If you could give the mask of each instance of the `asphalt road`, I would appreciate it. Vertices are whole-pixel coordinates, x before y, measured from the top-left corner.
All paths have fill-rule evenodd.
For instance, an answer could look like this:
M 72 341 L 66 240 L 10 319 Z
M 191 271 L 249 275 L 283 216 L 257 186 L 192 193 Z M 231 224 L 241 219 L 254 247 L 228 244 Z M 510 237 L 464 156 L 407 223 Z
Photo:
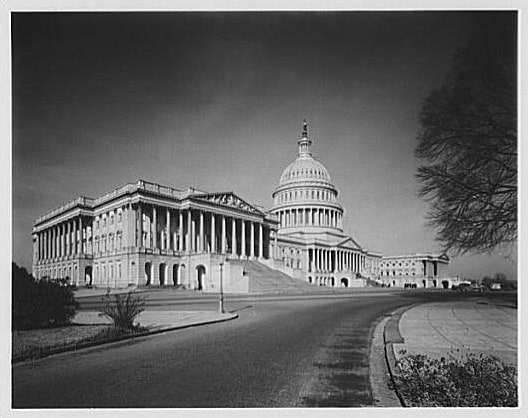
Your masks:
M 29 364 L 15 365 L 12 372 L 13 408 L 166 407 L 280 407 L 303 406 L 366 406 L 372 404 L 368 375 L 368 358 L 372 329 L 383 315 L 401 306 L 431 298 L 431 295 L 380 293 L 350 297 L 274 298 L 270 300 L 242 299 L 227 302 L 227 308 L 239 312 L 239 318 L 232 321 L 150 336 L 76 353 L 55 356 Z M 216 305 L 212 300 L 180 306 L 187 310 L 191 305 L 214 309 Z

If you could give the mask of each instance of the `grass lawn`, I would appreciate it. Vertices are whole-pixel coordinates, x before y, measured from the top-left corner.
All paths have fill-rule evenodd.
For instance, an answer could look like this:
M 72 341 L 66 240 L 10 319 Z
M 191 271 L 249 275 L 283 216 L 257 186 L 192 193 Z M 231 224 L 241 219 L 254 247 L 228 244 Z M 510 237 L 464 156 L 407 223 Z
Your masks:
M 18 360 L 39 357 L 43 354 L 52 350 L 62 347 L 93 340 L 105 330 L 110 327 L 107 325 L 72 325 L 62 327 L 30 330 L 16 331 L 12 331 L 12 360 Z

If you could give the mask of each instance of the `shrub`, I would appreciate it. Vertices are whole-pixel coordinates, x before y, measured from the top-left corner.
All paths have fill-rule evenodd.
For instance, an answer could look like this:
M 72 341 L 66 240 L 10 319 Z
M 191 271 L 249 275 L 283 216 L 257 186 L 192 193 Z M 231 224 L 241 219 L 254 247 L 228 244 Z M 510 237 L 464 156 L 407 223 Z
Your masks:
M 12 329 L 19 329 L 43 328 L 63 325 L 68 323 L 74 316 L 79 304 L 76 302 L 71 287 L 65 286 L 64 282 L 37 281 L 28 273 L 26 269 L 18 266 L 12 262 Z
M 125 295 L 121 294 L 115 294 L 113 298 L 108 294 L 105 297 L 106 301 L 106 305 L 104 306 L 102 314 L 112 319 L 114 323 L 114 327 L 124 329 L 135 329 L 134 321 L 139 314 L 144 311 L 145 303 L 144 299 L 133 295 L 131 291 Z
M 398 361 L 400 373 L 395 376 L 395 381 L 401 394 L 409 406 L 420 407 L 516 407 L 518 402 L 517 387 L 517 371 L 515 367 L 504 364 L 497 356 L 467 353 L 463 356 L 457 357 L 450 353 L 449 358 L 433 359 L 425 355 L 417 354 L 407 354 L 402 350 L 403 357 Z

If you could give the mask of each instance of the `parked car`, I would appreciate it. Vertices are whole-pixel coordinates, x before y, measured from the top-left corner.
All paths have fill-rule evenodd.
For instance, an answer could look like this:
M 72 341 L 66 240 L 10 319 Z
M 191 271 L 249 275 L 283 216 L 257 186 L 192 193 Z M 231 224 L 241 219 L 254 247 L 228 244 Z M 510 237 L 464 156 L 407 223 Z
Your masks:
M 485 289 L 484 286 L 483 286 L 479 284 L 475 284 L 473 285 L 472 285 L 471 289 L 473 292 L 477 292 L 481 293 L 484 292 Z
M 494 291 L 498 290 L 502 290 L 502 286 L 501 283 L 497 282 L 493 283 L 491 283 L 490 288 L 490 290 L 494 290 Z
M 453 285 L 451 289 L 454 291 L 457 291 L 465 293 L 471 290 L 472 286 L 473 285 L 469 282 L 462 282 L 457 285 Z

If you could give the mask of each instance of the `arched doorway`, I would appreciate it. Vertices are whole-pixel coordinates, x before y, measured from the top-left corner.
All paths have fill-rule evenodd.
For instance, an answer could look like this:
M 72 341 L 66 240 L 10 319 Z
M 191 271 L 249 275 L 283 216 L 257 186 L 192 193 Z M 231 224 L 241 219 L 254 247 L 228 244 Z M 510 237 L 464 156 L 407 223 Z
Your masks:
M 423 287 L 426 288 L 426 284 L 427 284 L 426 280 L 422 280 Z
M 165 285 L 166 281 L 166 275 L 167 271 L 166 264 L 162 263 L 159 266 L 159 285 L 161 286 Z
M 348 278 L 342 278 L 341 281 L 341 287 L 348 287 L 349 285 L 349 283 Z
M 202 265 L 200 265 L 196 267 L 197 273 L 197 279 L 196 290 L 203 290 L 203 284 L 206 272 L 206 270 L 204 266 Z
M 145 265 L 145 285 L 148 286 L 151 284 L 152 274 L 152 263 L 150 262 L 146 262 Z
M 186 268 L 185 264 L 181 264 L 180 267 L 180 273 L 179 280 L 179 284 L 182 284 L 185 288 L 184 281 L 186 278 Z M 188 284 L 188 279 L 187 282 Z
M 310 276 L 308 276 L 308 281 L 311 285 L 312 281 L 312 277 Z
M 92 286 L 92 268 L 91 266 L 87 266 L 85 269 L 85 285 L 88 286 Z
M 176 286 L 179 284 L 179 277 L 178 272 L 179 266 L 178 264 L 174 264 L 173 267 L 173 285 Z
M 444 280 L 441 282 L 444 289 L 448 289 L 449 287 L 449 282 L 448 280 Z
M 433 287 L 436 288 L 437 286 L 437 281 L 435 280 L 433 280 Z

